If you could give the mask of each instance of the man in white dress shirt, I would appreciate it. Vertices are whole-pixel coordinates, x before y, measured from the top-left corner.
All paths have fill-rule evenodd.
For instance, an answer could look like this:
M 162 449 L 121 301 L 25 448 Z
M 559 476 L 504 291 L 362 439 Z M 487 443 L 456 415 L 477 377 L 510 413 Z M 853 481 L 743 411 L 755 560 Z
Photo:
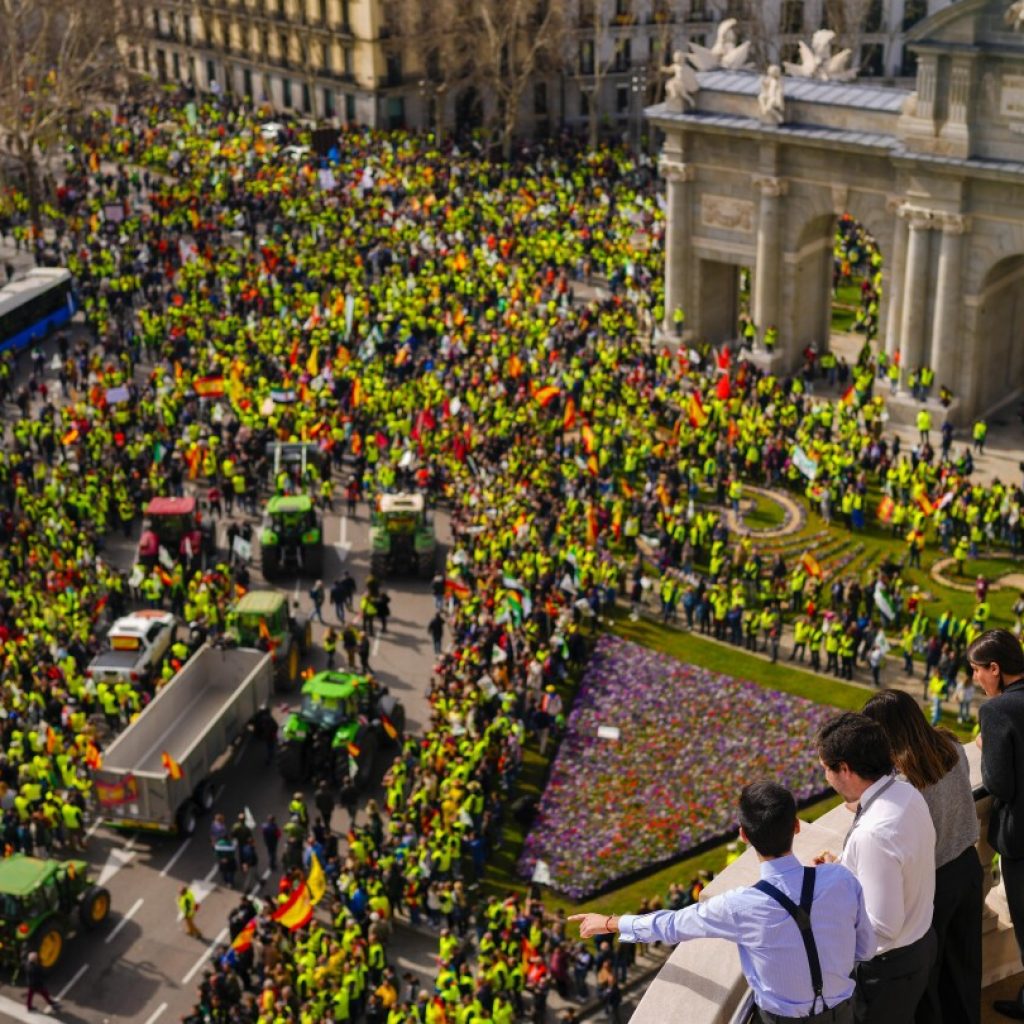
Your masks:
M 888 738 L 878 724 L 860 713 L 846 712 L 826 724 L 818 735 L 818 752 L 828 782 L 856 812 L 840 856 L 824 851 L 817 863 L 837 861 L 850 869 L 862 885 L 868 915 L 878 941 L 874 957 L 857 964 L 854 1008 L 857 1024 L 906 1024 L 914 1019 L 915 1010 L 926 988 L 929 971 L 937 953 L 937 940 L 932 926 L 935 876 L 935 833 L 926 802 L 913 785 L 895 778 Z

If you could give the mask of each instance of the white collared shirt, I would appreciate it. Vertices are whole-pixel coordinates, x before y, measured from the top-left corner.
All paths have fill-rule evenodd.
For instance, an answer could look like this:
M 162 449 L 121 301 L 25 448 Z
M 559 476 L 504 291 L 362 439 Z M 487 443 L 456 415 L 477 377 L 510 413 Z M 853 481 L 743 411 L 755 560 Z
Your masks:
M 867 912 L 877 938 L 877 955 L 912 944 L 924 936 L 932 924 L 935 881 L 935 832 L 926 802 L 919 792 L 909 783 L 886 776 L 874 783 L 862 794 L 860 805 L 863 809 L 849 834 L 840 861 L 854 873 L 863 888 Z

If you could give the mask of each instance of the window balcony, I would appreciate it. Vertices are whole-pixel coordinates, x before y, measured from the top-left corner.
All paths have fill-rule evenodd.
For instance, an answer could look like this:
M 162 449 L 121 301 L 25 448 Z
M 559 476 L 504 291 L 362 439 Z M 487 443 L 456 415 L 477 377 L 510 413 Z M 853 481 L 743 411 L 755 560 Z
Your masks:
M 698 940 L 678 945 L 645 992 L 629 1024 L 663 1024 L 674 1019 L 692 1024 L 749 1024 L 752 1019 L 752 998 L 740 969 L 737 949 L 733 944 L 716 940 Z M 985 841 L 992 798 L 980 787 L 980 749 L 973 743 L 964 745 L 970 765 L 981 836 L 978 849 L 984 871 L 983 886 L 985 897 L 982 931 L 982 1024 L 1005 1020 L 990 1009 L 993 998 L 1014 998 L 1022 982 L 1020 955 L 1009 918 L 1004 888 L 993 884 L 993 851 Z M 795 837 L 794 852 L 805 865 L 822 849 L 840 850 L 853 818 L 842 804 L 812 823 L 802 822 L 800 833 Z M 701 899 L 756 882 L 761 875 L 754 850 L 747 850 L 740 858 L 714 878 L 701 894 Z

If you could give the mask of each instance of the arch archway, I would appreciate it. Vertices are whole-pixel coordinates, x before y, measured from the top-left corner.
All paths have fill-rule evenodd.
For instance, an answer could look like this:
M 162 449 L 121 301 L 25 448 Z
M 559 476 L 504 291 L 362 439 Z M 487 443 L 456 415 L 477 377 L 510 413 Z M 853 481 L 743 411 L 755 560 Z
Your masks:
M 1012 390 L 1024 387 L 1024 310 L 1024 253 L 1002 258 L 989 269 L 982 282 L 977 315 L 977 337 L 985 339 L 985 359 L 975 367 L 975 407 L 980 411 L 991 409 Z

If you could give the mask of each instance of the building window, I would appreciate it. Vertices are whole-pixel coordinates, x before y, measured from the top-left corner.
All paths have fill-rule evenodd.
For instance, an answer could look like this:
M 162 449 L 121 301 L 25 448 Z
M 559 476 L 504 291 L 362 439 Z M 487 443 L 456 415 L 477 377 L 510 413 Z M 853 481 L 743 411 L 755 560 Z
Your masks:
M 353 74 L 353 52 L 351 48 L 345 48 L 343 52 L 343 60 L 344 74 L 350 78 Z
M 291 108 L 293 104 L 292 89 L 291 81 L 286 76 L 282 81 L 282 92 L 283 106 L 287 108 Z
M 548 112 L 547 87 L 547 83 L 543 81 L 539 81 L 534 83 L 534 98 L 533 96 L 534 115 L 540 117 L 546 116 Z
M 804 22 L 804 9 L 803 0 L 784 0 L 781 10 L 780 21 L 780 32 L 784 34 L 799 34 L 803 32 Z
M 402 70 L 401 55 L 398 53 L 389 53 L 386 58 L 386 85 L 391 86 L 396 86 L 402 84 Z
M 319 22 L 324 25 L 327 25 L 329 21 L 329 9 L 328 0 L 319 0 Z
M 905 33 L 927 15 L 927 4 L 926 0 L 906 0 L 902 28 Z
M 864 28 L 865 33 L 874 33 L 883 31 L 884 15 L 884 4 L 883 0 L 871 0 L 865 19 Z
M 590 116 L 590 96 L 588 92 L 580 91 L 579 114 L 582 119 Z
M 216 68 L 213 60 L 208 59 L 206 62 L 207 88 L 211 88 L 216 81 Z
M 278 38 L 279 58 L 282 63 L 287 63 L 289 56 L 289 36 L 285 33 L 281 33 Z
M 326 74 L 331 72 L 331 45 L 328 43 L 322 43 L 319 48 L 320 52 L 320 66 Z
M 311 103 L 311 91 L 307 83 L 303 83 L 302 88 L 302 108 L 305 113 L 310 113 L 312 108 Z
M 253 95 L 253 82 L 251 69 L 245 68 L 243 71 L 243 89 L 245 96 L 251 99 Z
M 347 122 L 354 123 L 356 119 L 356 102 L 354 94 L 345 94 L 345 117 Z
M 630 87 L 627 85 L 619 85 L 616 89 L 616 109 L 617 113 L 622 114 L 628 112 L 630 104 Z
M 631 52 L 631 40 L 627 38 L 619 41 L 615 51 L 614 70 L 621 73 L 629 70 L 632 61 Z
M 323 89 L 323 116 L 327 118 L 333 118 L 335 113 L 333 92 L 329 89 Z
M 175 80 L 180 80 L 181 76 L 180 56 L 176 51 L 172 55 L 173 76 Z
M 351 33 L 349 5 L 349 0 L 340 0 L 341 4 L 341 30 L 347 34 Z
M 581 41 L 579 49 L 579 66 L 580 74 L 589 76 L 594 74 L 594 41 L 589 39 Z
M 270 37 L 269 32 L 265 29 L 260 30 L 260 45 L 259 56 L 264 60 L 269 59 L 270 53 Z
M 387 118 L 388 128 L 393 130 L 400 129 L 405 127 L 405 106 L 404 97 L 399 96 L 395 97 L 388 97 L 387 104 Z

